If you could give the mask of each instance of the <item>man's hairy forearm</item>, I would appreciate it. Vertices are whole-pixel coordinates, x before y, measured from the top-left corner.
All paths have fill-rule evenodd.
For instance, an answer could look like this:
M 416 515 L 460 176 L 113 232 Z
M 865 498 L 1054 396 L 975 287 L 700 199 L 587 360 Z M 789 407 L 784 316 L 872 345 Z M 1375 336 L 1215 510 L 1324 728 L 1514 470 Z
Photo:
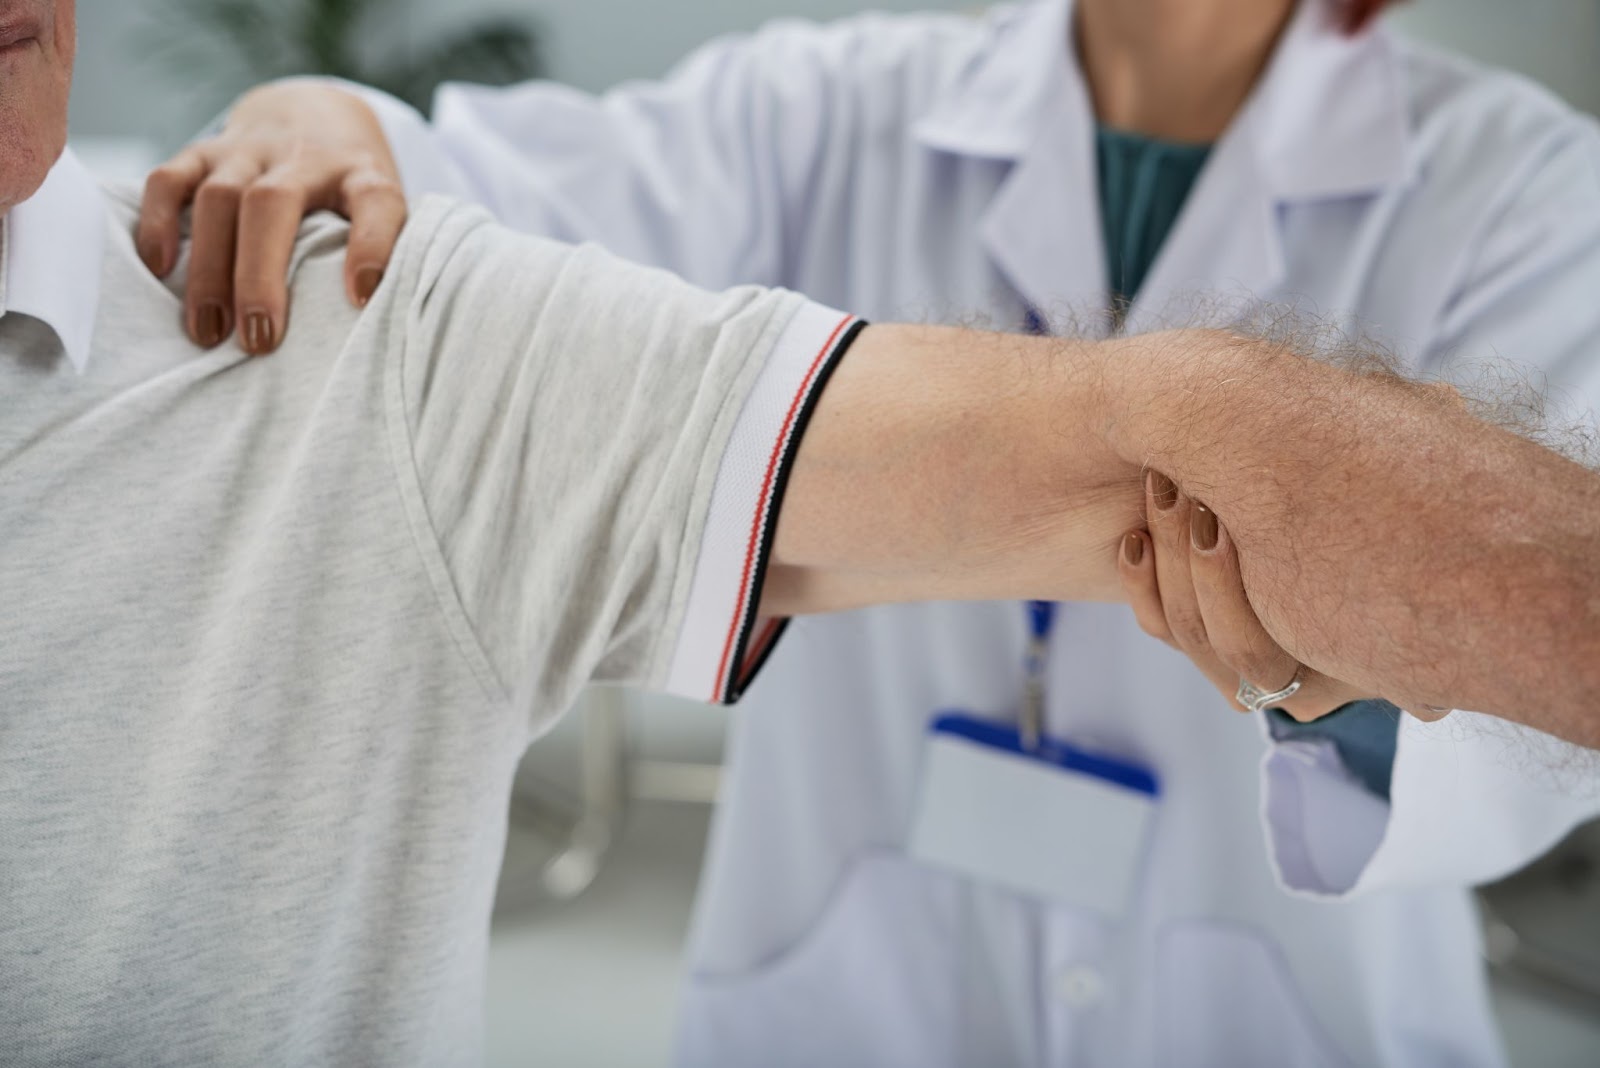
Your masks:
M 935 328 L 878 326 L 865 330 L 826 388 L 800 448 L 781 515 L 763 608 L 778 614 L 827 611 L 891 601 L 1046 597 L 1064 600 L 1121 599 L 1115 558 L 1121 534 L 1143 524 L 1142 474 L 1160 469 L 1219 515 L 1237 546 L 1249 599 L 1272 636 L 1305 665 L 1408 706 L 1473 707 L 1588 744 L 1600 744 L 1600 477 L 1553 452 L 1476 418 L 1446 392 L 1383 373 L 1354 371 L 1322 363 L 1273 344 L 1211 331 L 1182 331 L 1093 344 Z
M 1048 597 L 1063 600 L 1115 600 L 1121 597 L 1115 564 L 1118 539 L 1142 521 L 1141 471 L 1109 448 L 1102 414 L 1104 346 L 934 327 L 872 326 L 863 331 L 825 389 L 801 443 L 782 509 L 762 608 L 776 614 L 828 611 L 893 601 Z
M 1184 332 L 1119 341 L 1125 358 L 1108 362 L 1118 418 L 1111 435 L 1123 460 L 1160 469 L 1217 512 L 1237 544 L 1246 588 L 1259 617 L 1282 646 L 1316 669 L 1408 705 L 1473 708 L 1523 722 L 1585 744 L 1600 744 L 1600 478 L 1577 463 L 1479 419 L 1439 391 L 1385 373 L 1355 373 L 1311 360 L 1272 344 L 1215 333 Z

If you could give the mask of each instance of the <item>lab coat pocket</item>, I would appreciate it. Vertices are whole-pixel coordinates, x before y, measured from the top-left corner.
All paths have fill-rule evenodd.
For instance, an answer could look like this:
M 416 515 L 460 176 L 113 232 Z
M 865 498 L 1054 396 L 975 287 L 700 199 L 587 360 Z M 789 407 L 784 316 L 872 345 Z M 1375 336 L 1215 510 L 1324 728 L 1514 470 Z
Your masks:
M 1298 987 L 1278 948 L 1245 926 L 1219 921 L 1195 920 L 1169 923 L 1158 943 L 1158 1002 L 1156 1047 L 1161 1068 L 1344 1068 L 1351 1063 L 1324 1031 Z
M 959 939 L 950 935 L 962 909 L 960 881 L 922 866 L 897 853 L 884 851 L 859 856 L 845 872 L 829 903 L 806 934 L 765 964 L 740 974 L 690 976 L 680 1019 L 677 1062 L 687 1068 L 750 1068 L 940 1068 L 959 1064 L 960 988 Z

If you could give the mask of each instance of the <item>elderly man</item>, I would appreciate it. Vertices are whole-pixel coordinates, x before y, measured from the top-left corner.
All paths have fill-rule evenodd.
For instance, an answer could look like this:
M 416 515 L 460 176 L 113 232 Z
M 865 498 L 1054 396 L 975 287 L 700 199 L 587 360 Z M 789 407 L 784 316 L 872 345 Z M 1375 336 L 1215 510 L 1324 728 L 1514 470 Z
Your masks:
M 274 361 L 190 347 L 174 293 L 148 276 L 134 252 L 132 199 L 100 194 L 62 146 L 75 31 L 73 0 L 0 0 L 0 188 L 5 264 L 0 340 L 0 694 L 0 1046 L 7 1064 L 454 1064 L 476 1060 L 487 924 L 512 772 L 521 750 L 588 679 L 632 680 L 714 701 L 733 698 L 776 635 L 756 618 L 915 597 L 1109 597 L 1117 587 L 1114 546 L 1142 512 L 1145 461 L 1198 488 L 1226 523 L 1264 620 L 1307 666 L 1420 704 L 1478 706 L 1592 738 L 1585 697 L 1600 684 L 1600 479 L 1391 376 L 1350 374 L 1269 345 L 1206 332 L 1092 345 L 860 323 L 786 293 L 745 288 L 714 296 L 594 251 L 512 236 L 438 200 L 414 213 L 383 282 L 359 314 L 337 296 L 344 231 L 318 222 L 294 246 L 297 325 Z M 1523 606 L 1518 634 L 1498 633 L 1506 610 L 1459 584 L 1419 580 L 1383 555 L 1400 529 L 1438 551 L 1481 558 Z M 1470 524 L 1431 488 L 1470 480 L 1496 521 Z M 1314 436 L 1269 398 L 1349 405 Z M 1344 549 L 1373 562 L 1359 575 L 1318 545 L 1337 527 Z M 1440 458 L 1423 473 L 1392 461 L 1422 450 Z M 1348 621 L 1335 608 L 1345 596 L 1375 609 Z M 1238 474 L 1273 469 L 1272 494 Z M 1210 454 L 1222 437 L 1238 444 L 1226 464 Z M 1396 646 L 1368 638 L 1376 612 Z M 1429 627 L 1403 626 L 1419 604 Z

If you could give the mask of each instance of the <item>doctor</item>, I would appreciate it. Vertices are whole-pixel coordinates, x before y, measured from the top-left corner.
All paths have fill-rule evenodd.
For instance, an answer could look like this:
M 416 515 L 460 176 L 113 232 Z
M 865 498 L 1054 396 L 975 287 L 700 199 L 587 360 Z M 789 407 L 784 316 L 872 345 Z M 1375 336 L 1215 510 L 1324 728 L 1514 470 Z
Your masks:
M 1276 0 L 1044 0 L 979 17 L 870 15 L 825 27 L 791 21 L 708 45 L 661 83 L 628 85 L 598 99 L 554 85 L 444 89 L 431 127 L 390 99 L 319 85 L 274 86 L 243 101 L 222 137 L 193 148 L 151 178 L 140 251 L 158 272 L 175 262 L 177 210 L 198 192 L 189 328 L 207 343 L 238 329 L 254 351 L 271 351 L 289 325 L 280 280 L 302 210 L 333 206 L 357 222 L 345 279 L 356 301 L 370 294 L 405 211 L 394 184 L 477 199 L 512 226 L 606 246 L 710 285 L 779 283 L 872 317 L 964 318 L 978 309 L 999 328 L 1062 329 L 1101 308 L 1097 329 L 1139 331 L 1195 312 L 1196 293 L 1295 303 L 1389 340 L 1414 371 L 1441 372 L 1453 355 L 1522 358 L 1582 408 L 1600 397 L 1600 142 L 1591 123 L 1527 82 L 1422 49 L 1368 23 L 1380 3 Z M 678 1056 L 685 1065 L 1495 1065 L 1505 1060 L 1490 1012 L 1469 885 L 1518 868 L 1598 806 L 1590 784 L 1551 773 L 1565 755 L 1544 736 L 1463 712 L 1431 724 L 1371 703 L 1342 709 L 1305 732 L 1274 712 L 1228 720 L 1204 639 L 1177 639 L 1187 657 L 1148 639 L 1126 607 L 1071 604 L 1052 613 L 1002 604 L 897 606 L 798 622 L 737 719 L 691 944 Z M 1094 757 L 1054 773 L 1043 796 L 1081 801 L 1085 818 L 1065 843 L 1042 812 L 1014 805 L 976 832 L 947 824 L 951 791 L 972 793 L 984 761 L 945 758 L 982 747 L 949 725 L 1014 721 L 1039 697 L 1045 734 Z M 1030 855 L 1085 861 L 1028 871 Z

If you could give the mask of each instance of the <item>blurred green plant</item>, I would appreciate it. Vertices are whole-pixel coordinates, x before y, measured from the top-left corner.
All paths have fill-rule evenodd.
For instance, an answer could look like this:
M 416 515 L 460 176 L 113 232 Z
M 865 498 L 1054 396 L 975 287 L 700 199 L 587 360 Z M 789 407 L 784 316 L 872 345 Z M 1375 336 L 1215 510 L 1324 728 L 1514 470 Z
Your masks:
M 153 63 L 182 77 L 187 85 L 209 78 L 218 100 L 203 103 L 214 111 L 248 85 L 293 74 L 319 74 L 345 78 L 382 89 L 425 111 L 439 83 L 456 80 L 501 85 L 539 75 L 541 66 L 537 35 L 530 23 L 503 17 L 486 18 L 439 37 L 409 55 L 373 55 L 372 41 L 385 19 L 399 18 L 397 0 L 159 0 L 148 24 L 148 54 Z

